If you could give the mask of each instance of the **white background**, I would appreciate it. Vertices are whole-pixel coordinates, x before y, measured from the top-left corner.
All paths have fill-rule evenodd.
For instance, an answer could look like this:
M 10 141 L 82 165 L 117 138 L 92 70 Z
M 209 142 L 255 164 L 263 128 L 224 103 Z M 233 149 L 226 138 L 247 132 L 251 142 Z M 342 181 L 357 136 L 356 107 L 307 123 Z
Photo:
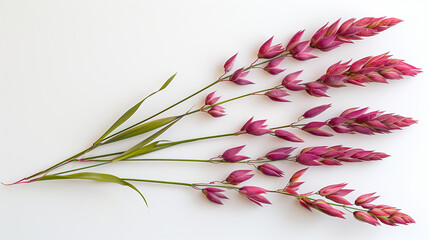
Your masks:
M 1 135 L 0 182 L 11 182 L 45 168 L 91 145 L 127 108 L 158 87 L 173 73 L 180 72 L 168 89 L 147 101 L 127 125 L 150 115 L 214 81 L 220 74 L 225 60 L 239 51 L 236 67 L 247 65 L 255 58 L 255 53 L 261 44 L 274 34 L 276 42 L 286 42 L 297 30 L 306 29 L 305 39 L 326 23 L 353 17 L 384 16 L 401 18 L 405 21 L 379 35 L 351 44 L 346 44 L 328 53 L 316 52 L 319 58 L 304 63 L 288 59 L 284 64 L 288 73 L 303 69 L 302 80 L 311 81 L 323 74 L 327 67 L 339 60 L 355 59 L 388 52 L 424 70 L 428 69 L 428 1 L 134 1 L 2 1 L 0 5 L 0 82 Z M 409 226 L 391 227 L 387 226 L 375 227 L 356 221 L 350 213 L 344 220 L 305 210 L 292 199 L 284 196 L 267 195 L 273 205 L 261 208 L 231 191 L 224 207 L 210 203 L 200 192 L 184 187 L 135 183 L 149 201 L 150 214 L 136 193 L 119 185 L 86 181 L 56 181 L 0 187 L 0 239 L 297 239 L 428 239 L 428 162 L 427 155 L 429 126 L 427 90 L 429 86 L 426 72 L 414 78 L 410 77 L 387 84 L 369 84 L 366 88 L 352 86 L 328 91 L 332 98 L 315 98 L 302 93 L 293 93 L 289 98 L 293 103 L 274 103 L 260 95 L 227 104 L 228 116 L 216 120 L 202 113 L 185 118 L 162 136 L 172 140 L 236 131 L 248 118 L 267 119 L 270 126 L 286 125 L 309 108 L 320 104 L 333 103 L 333 107 L 318 118 L 322 120 L 338 114 L 344 109 L 357 106 L 397 113 L 418 119 L 419 123 L 403 130 L 386 135 L 338 135 L 327 139 L 299 133 L 306 143 L 292 144 L 268 136 L 260 137 L 245 136 L 183 145 L 149 155 L 155 157 L 196 158 L 208 159 L 231 147 L 247 144 L 242 154 L 258 157 L 277 147 L 327 145 L 340 144 L 385 152 L 392 156 L 380 162 L 346 164 L 339 167 L 313 167 L 301 178 L 306 182 L 301 191 L 317 190 L 329 184 L 345 182 L 356 191 L 349 195 L 350 201 L 361 194 L 375 191 L 381 196 L 377 202 L 399 207 L 418 222 Z M 192 182 L 206 182 L 222 179 L 241 166 L 182 163 L 116 163 L 95 170 L 119 176 Z M 284 74 L 274 77 L 256 69 L 248 77 L 258 84 L 242 87 L 224 82 L 214 88 L 224 99 L 278 83 Z M 303 167 L 292 163 L 277 163 L 286 173 L 285 179 L 274 179 L 258 174 L 248 183 L 274 189 L 282 188 L 292 173 Z M 202 94 L 165 115 L 178 114 L 202 103 Z M 125 149 L 139 139 L 132 140 L 99 150 L 103 153 Z M 71 164 L 76 168 L 85 164 Z

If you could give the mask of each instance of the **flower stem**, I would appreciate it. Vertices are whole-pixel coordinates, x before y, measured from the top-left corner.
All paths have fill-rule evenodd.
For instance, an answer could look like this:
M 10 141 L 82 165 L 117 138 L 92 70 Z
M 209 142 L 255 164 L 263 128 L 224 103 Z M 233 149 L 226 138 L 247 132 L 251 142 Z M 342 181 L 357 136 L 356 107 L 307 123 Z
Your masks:
M 134 127 L 143 123 L 157 116 L 178 105 L 193 97 L 202 92 L 208 89 L 222 81 L 228 79 L 232 74 L 225 76 L 217 80 L 197 91 L 177 102 L 164 109 L 153 115 L 141 121 L 111 135 L 102 140 L 104 141 Z M 271 59 L 254 64 L 254 63 L 243 69 L 243 72 L 248 71 L 251 69 L 276 59 L 290 55 L 290 53 L 285 53 Z M 200 110 L 197 110 L 191 113 L 198 112 Z M 243 96 L 238 97 L 241 98 L 245 96 Z M 236 99 L 231 99 L 233 100 L 228 100 L 231 101 Z M 219 104 L 215 104 L 217 105 L 221 104 L 220 102 Z M 189 113 L 185 115 L 189 115 L 190 113 Z M 225 101 L 223 102 L 227 102 L 229 101 Z
M 68 163 L 72 159 L 77 158 L 99 146 L 104 144 L 105 140 L 109 139 L 121 133 L 145 122 L 155 117 L 176 106 L 198 94 L 206 90 L 215 85 L 223 80 L 227 79 L 232 75 L 230 74 L 219 79 L 206 86 L 190 95 L 175 103 L 155 114 L 141 121 L 115 133 L 103 139 L 104 140 L 100 144 L 94 145 L 54 165 L 42 171 L 36 173 L 30 176 L 23 179 L 24 180 L 28 180 L 37 176 L 48 173 L 48 172 L 64 165 Z M 210 106 L 187 113 L 184 115 L 189 115 L 209 108 L 214 106 L 219 105 L 242 98 L 255 94 L 274 89 L 274 88 L 265 89 L 250 93 L 226 100 Z M 290 55 L 290 53 L 286 53 L 281 55 L 274 58 L 257 63 L 253 63 L 247 67 L 242 70 L 247 71 L 251 69 L 261 65 L 269 62 L 275 59 L 283 57 Z M 121 154 L 119 153 L 105 154 L 104 156 L 109 156 Z M 214 138 L 215 136 L 210 137 L 197 139 L 192 141 L 202 140 L 203 139 Z
M 162 184 L 177 185 L 188 186 L 193 188 L 200 187 L 213 187 L 229 189 L 234 190 L 238 190 L 241 188 L 239 187 L 228 185 L 224 185 L 202 184 L 196 184 L 180 182 L 168 181 L 153 180 L 145 179 L 123 178 L 121 178 L 122 180 L 127 181 L 135 181 L 140 182 L 157 183 Z M 317 199 L 315 199 L 307 196 L 301 196 L 288 193 L 281 190 L 269 190 L 266 192 L 271 193 L 275 193 L 289 196 L 297 198 L 306 198 L 313 201 Z M 331 202 L 325 202 L 328 204 L 334 206 L 341 207 L 346 209 L 350 209 L 360 211 L 367 211 L 366 209 L 358 208 L 347 205 L 339 204 Z

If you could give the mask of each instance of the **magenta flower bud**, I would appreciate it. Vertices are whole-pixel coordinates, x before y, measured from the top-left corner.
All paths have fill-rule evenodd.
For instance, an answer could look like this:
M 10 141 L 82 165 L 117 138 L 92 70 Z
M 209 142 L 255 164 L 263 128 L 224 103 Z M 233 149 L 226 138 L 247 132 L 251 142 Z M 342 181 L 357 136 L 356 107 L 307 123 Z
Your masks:
M 344 213 L 334 208 L 326 202 L 320 199 L 318 199 L 314 201 L 314 207 L 326 214 L 335 217 L 344 218 Z
M 305 198 L 298 198 L 298 200 L 301 206 L 302 206 L 311 212 L 312 211 L 311 208 L 311 206 L 314 204 L 311 202 L 312 201 Z
M 308 166 L 307 168 L 302 169 L 298 171 L 293 174 L 289 181 L 290 183 L 298 181 L 298 179 L 308 170 Z
M 275 57 L 283 53 L 285 51 L 281 48 L 281 44 L 277 44 L 272 46 L 271 45 L 273 38 L 272 36 L 271 38 L 266 41 L 260 48 L 258 52 L 258 58 L 270 59 Z
M 341 184 L 336 184 L 327 186 L 323 188 L 318 191 L 319 195 L 323 196 L 327 196 L 338 192 L 340 190 L 344 188 L 347 184 L 348 183 L 343 183 Z
M 265 125 L 263 124 L 267 121 L 266 120 L 262 120 L 254 121 L 252 123 L 253 118 L 253 116 L 251 119 L 247 121 L 245 125 L 242 127 L 240 131 L 250 133 L 248 134 L 257 135 L 255 136 L 263 135 L 269 133 L 273 132 L 272 131 L 271 129 L 266 129 L 267 125 Z
M 359 206 L 366 204 L 368 204 L 377 199 L 380 196 L 373 196 L 375 193 L 376 192 L 372 193 L 364 194 L 360 196 L 355 200 L 355 204 Z
M 275 130 L 274 133 L 276 137 L 289 141 L 294 142 L 304 142 L 303 140 L 291 133 L 285 130 Z
M 230 81 L 238 85 L 245 85 L 252 84 L 254 83 L 250 81 L 245 79 L 244 78 L 248 75 L 249 71 L 245 71 L 244 73 L 244 68 L 239 68 L 241 69 L 238 69 L 233 73 L 229 79 L 229 81 Z
M 220 98 L 221 97 L 215 97 L 214 94 L 215 96 L 215 91 L 211 93 L 206 96 L 205 101 L 205 105 L 212 105 L 216 103 Z
M 234 55 L 226 61 L 224 65 L 224 69 L 225 73 L 229 72 L 233 67 L 236 57 L 239 54 L 237 53 Z
M 327 105 L 323 105 L 316 107 L 315 107 L 305 112 L 302 116 L 305 118 L 311 118 L 316 116 L 320 114 L 330 107 L 331 107 L 331 104 L 325 104 Z
M 272 75 L 276 75 L 284 71 L 286 69 L 278 68 L 276 67 L 286 58 L 284 57 L 281 58 L 278 58 L 273 60 L 268 63 L 266 67 L 264 67 L 264 71 L 265 70 Z
M 288 52 L 296 46 L 299 42 L 304 32 L 304 30 L 300 30 L 302 31 L 298 31 L 291 39 L 287 45 L 285 51 Z
M 245 186 L 239 189 L 239 193 L 240 193 L 245 196 L 251 201 L 259 205 L 260 206 L 262 206 L 261 202 L 262 203 L 267 204 L 271 204 L 268 199 L 261 195 L 259 194 L 263 194 L 267 192 L 268 191 L 264 189 L 259 187 L 249 186 Z
M 368 223 L 375 226 L 380 225 L 380 224 L 377 219 L 366 212 L 360 211 L 354 211 L 353 214 L 356 219 L 360 221 Z
M 276 149 L 267 153 L 265 156 L 265 158 L 266 158 L 273 161 L 279 160 L 283 160 L 288 158 L 289 157 L 291 152 L 295 150 L 297 148 L 289 147 L 284 147 L 286 148 L 282 148 Z
M 238 162 L 249 158 L 249 157 L 241 155 L 236 155 L 246 146 L 244 145 L 236 147 L 226 150 L 221 156 L 221 158 L 225 161 L 235 163 L 233 162 Z
M 302 70 L 287 75 L 282 81 L 282 85 L 289 90 L 294 91 L 299 91 L 304 90 L 307 88 L 304 86 L 298 84 L 303 80 L 296 80 L 296 79 L 301 72 L 302 74 Z
M 306 91 L 307 93 L 313 96 L 318 97 L 329 97 L 326 93 L 326 91 L 330 88 L 322 83 L 316 82 L 305 83 Z
M 302 154 L 299 154 L 296 160 L 298 163 L 309 166 L 318 166 L 323 164 L 318 161 L 320 161 L 324 159 L 316 155 L 312 154 L 304 153 L 300 153 Z
M 283 90 L 279 89 L 273 89 L 275 90 L 271 90 L 265 93 L 265 95 L 269 97 L 271 100 L 279 102 L 291 102 L 283 97 L 290 95 Z
M 228 199 L 225 195 L 220 192 L 224 192 L 224 190 L 217 188 L 212 187 L 208 187 L 203 189 L 202 188 L 202 192 L 206 195 L 207 199 L 214 203 L 223 205 L 222 201 L 219 199 Z
M 264 174 L 268 176 L 281 177 L 283 177 L 284 173 L 284 172 L 275 166 L 271 164 L 267 163 L 265 163 L 263 164 L 258 166 L 257 169 L 259 170 Z
M 318 57 L 309 53 L 313 49 L 308 45 L 309 43 L 309 41 L 303 41 L 305 42 L 298 43 L 294 48 L 290 50 L 290 52 L 292 55 L 292 57 L 298 60 L 303 61 L 308 60 L 313 58 L 317 58 Z
M 250 170 L 235 170 L 237 171 L 233 171 L 226 179 L 225 182 L 230 184 L 233 185 L 237 185 L 253 177 L 255 175 L 253 174 L 248 174 L 252 171 Z
M 305 131 L 309 133 L 317 136 L 321 136 L 328 137 L 333 136 L 333 135 L 324 131 L 319 129 L 321 127 L 327 124 L 325 123 L 327 122 L 310 122 L 301 128 L 301 130 Z
M 217 105 L 212 107 L 206 112 L 209 113 L 211 116 L 216 117 L 221 117 L 226 115 L 225 109 L 221 106 Z

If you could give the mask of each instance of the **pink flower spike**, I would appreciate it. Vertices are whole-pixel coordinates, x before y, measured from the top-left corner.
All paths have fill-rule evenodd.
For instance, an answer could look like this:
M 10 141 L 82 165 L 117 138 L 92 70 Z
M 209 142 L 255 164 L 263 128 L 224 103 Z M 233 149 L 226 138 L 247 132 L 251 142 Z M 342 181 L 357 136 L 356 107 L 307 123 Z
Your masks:
M 264 163 L 264 164 L 258 166 L 257 169 L 261 171 L 264 174 L 268 176 L 281 177 L 283 177 L 284 173 L 284 172 L 280 170 L 280 169 L 273 165 L 268 163 Z
M 250 157 L 240 155 L 236 155 L 246 146 L 244 145 L 241 146 L 232 148 L 225 151 L 221 156 L 221 158 L 225 161 L 235 163 L 233 162 L 238 162 L 242 160 L 248 159 Z
M 264 94 L 272 100 L 278 102 L 291 102 L 283 97 L 290 95 L 283 90 L 279 89 L 273 89 L 275 90 L 270 90 Z
M 252 171 L 250 170 L 235 170 L 237 171 L 233 171 L 226 179 L 225 182 L 230 184 L 233 185 L 237 185 L 253 177 L 255 175 L 253 174 L 248 174 Z
M 225 195 L 220 192 L 224 192 L 224 190 L 217 188 L 212 187 L 208 187 L 203 189 L 202 188 L 202 192 L 206 195 L 207 199 L 214 203 L 223 205 L 222 200 L 221 202 L 220 198 L 224 199 L 228 199 Z
M 331 104 L 325 104 L 327 105 L 323 105 L 316 107 L 315 107 L 305 112 L 302 116 L 305 118 L 311 118 L 316 116 L 320 114 L 330 107 L 331 107 Z
M 304 30 L 300 30 L 302 31 L 298 31 L 290 40 L 286 47 L 285 51 L 288 52 L 296 46 L 299 42 L 304 32 Z
M 217 105 L 212 107 L 208 110 L 207 114 L 208 113 L 212 116 L 218 118 L 216 117 L 221 117 L 226 115 L 225 109 L 221 106 Z
M 303 140 L 291 133 L 285 130 L 275 130 L 274 133 L 276 137 L 283 139 L 287 141 L 294 142 L 304 142 Z
M 381 225 L 380 224 L 377 219 L 366 212 L 360 211 L 356 211 L 352 213 L 357 220 L 368 223 L 375 226 Z
M 212 105 L 216 103 L 220 98 L 221 97 L 215 97 L 214 94 L 215 96 L 215 91 L 211 93 L 206 96 L 205 101 L 205 105 Z
M 240 193 L 248 198 L 248 199 L 257 204 L 260 206 L 262 206 L 261 202 L 262 203 L 267 204 L 271 204 L 268 199 L 259 194 L 263 194 L 267 192 L 268 191 L 264 189 L 259 187 L 249 186 L 245 186 L 239 189 L 239 193 Z
M 273 38 L 272 36 L 271 38 L 266 41 L 260 48 L 258 52 L 258 58 L 270 59 L 275 57 L 283 53 L 285 51 L 281 48 L 281 44 L 277 44 L 272 46 L 271 45 Z
M 229 72 L 233 67 L 236 57 L 239 54 L 237 53 L 234 55 L 225 62 L 224 67 L 225 73 Z
M 270 129 L 265 128 L 268 126 L 264 125 L 262 124 L 264 124 L 266 120 L 260 120 L 252 122 L 253 116 L 241 129 L 241 131 L 244 131 L 250 134 L 258 136 L 270 133 L 273 131 Z

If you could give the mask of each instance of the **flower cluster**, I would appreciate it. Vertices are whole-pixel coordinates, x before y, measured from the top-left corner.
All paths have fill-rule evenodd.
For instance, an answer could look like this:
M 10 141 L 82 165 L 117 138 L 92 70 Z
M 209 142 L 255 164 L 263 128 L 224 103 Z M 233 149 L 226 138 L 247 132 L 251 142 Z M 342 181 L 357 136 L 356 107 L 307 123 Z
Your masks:
M 275 102 L 288 102 L 289 91 L 304 91 L 312 96 L 327 97 L 327 89 L 343 87 L 349 84 L 362 86 L 372 82 L 385 83 L 392 79 L 400 79 L 406 76 L 415 76 L 422 71 L 400 59 L 393 58 L 387 53 L 375 56 L 369 56 L 353 62 L 338 62 L 329 67 L 323 75 L 315 81 L 304 81 L 298 79 L 303 70 L 287 74 L 282 77 L 282 81 L 273 87 L 233 97 L 219 102 L 221 98 L 215 90 L 207 94 L 201 107 L 196 110 L 163 118 L 154 118 L 164 112 L 222 82 L 231 82 L 237 85 L 255 84 L 247 78 L 251 70 L 261 69 L 271 75 L 280 75 L 287 69 L 280 66 L 289 57 L 299 61 L 309 60 L 318 57 L 311 52 L 316 49 L 326 52 L 332 50 L 343 44 L 375 35 L 402 21 L 396 18 L 378 18 L 369 17 L 358 20 L 352 18 L 340 24 L 339 20 L 330 25 L 326 24 L 312 35 L 311 39 L 302 41 L 304 30 L 298 31 L 284 46 L 280 43 L 273 43 L 274 37 L 270 38 L 260 46 L 255 61 L 246 67 L 240 67 L 234 70 L 234 65 L 238 52 L 229 58 L 223 65 L 223 74 L 214 82 L 178 102 L 131 126 L 114 133 L 112 132 L 130 118 L 147 98 L 167 87 L 176 75 L 168 79 L 161 88 L 139 102 L 122 115 L 102 136 L 87 149 L 55 165 L 12 184 L 27 183 L 38 181 L 61 179 L 87 179 L 97 181 L 116 183 L 129 187 L 138 192 L 146 203 L 145 198 L 131 182 L 133 181 L 186 186 L 199 190 L 210 202 L 222 205 L 228 198 L 225 191 L 233 190 L 259 206 L 271 203 L 266 196 L 270 194 L 279 194 L 296 199 L 300 205 L 310 211 L 314 209 L 333 217 L 346 218 L 342 209 L 352 212 L 356 219 L 376 226 L 382 224 L 394 226 L 400 224 L 404 225 L 416 222 L 411 217 L 390 206 L 372 204 L 378 197 L 371 193 L 359 196 L 352 204 L 346 197 L 354 190 L 345 188 L 347 183 L 334 184 L 326 186 L 317 191 L 300 193 L 299 188 L 304 182 L 299 180 L 309 168 L 302 169 L 294 173 L 283 188 L 270 190 L 259 186 L 236 186 L 251 179 L 257 174 L 248 169 L 241 169 L 231 172 L 224 180 L 207 183 L 190 183 L 143 179 L 126 179 L 103 173 L 83 172 L 65 175 L 67 173 L 124 160 L 141 161 L 178 161 L 234 164 L 254 167 L 256 172 L 272 178 L 284 178 L 286 172 L 274 165 L 281 161 L 289 161 L 308 166 L 333 166 L 351 162 L 379 161 L 390 155 L 384 153 L 339 145 L 333 146 L 314 146 L 301 148 L 299 152 L 294 153 L 297 147 L 286 146 L 269 151 L 261 157 L 255 158 L 240 154 L 245 145 L 229 148 L 221 154 L 210 159 L 150 159 L 134 158 L 145 154 L 186 143 L 210 139 L 229 137 L 245 134 L 256 136 L 269 135 L 285 141 L 303 144 L 305 139 L 293 132 L 306 132 L 315 136 L 331 137 L 333 134 L 321 128 L 330 128 L 337 133 L 359 133 L 369 135 L 377 133 L 386 133 L 416 124 L 416 120 L 396 114 L 379 111 L 368 112 L 368 108 L 350 108 L 324 121 L 309 121 L 325 112 L 333 105 L 327 104 L 314 107 L 297 116 L 296 121 L 275 127 L 269 127 L 266 119 L 256 120 L 252 117 L 236 132 L 174 141 L 157 139 L 158 137 L 183 118 L 194 113 L 204 112 L 215 118 L 226 116 L 225 103 L 250 96 L 261 95 Z M 154 131 L 150 135 L 145 137 L 135 145 L 121 152 L 110 153 L 98 156 L 86 156 L 89 152 L 100 146 L 142 135 Z M 71 162 L 90 162 L 101 161 L 100 163 L 53 174 L 49 173 Z

